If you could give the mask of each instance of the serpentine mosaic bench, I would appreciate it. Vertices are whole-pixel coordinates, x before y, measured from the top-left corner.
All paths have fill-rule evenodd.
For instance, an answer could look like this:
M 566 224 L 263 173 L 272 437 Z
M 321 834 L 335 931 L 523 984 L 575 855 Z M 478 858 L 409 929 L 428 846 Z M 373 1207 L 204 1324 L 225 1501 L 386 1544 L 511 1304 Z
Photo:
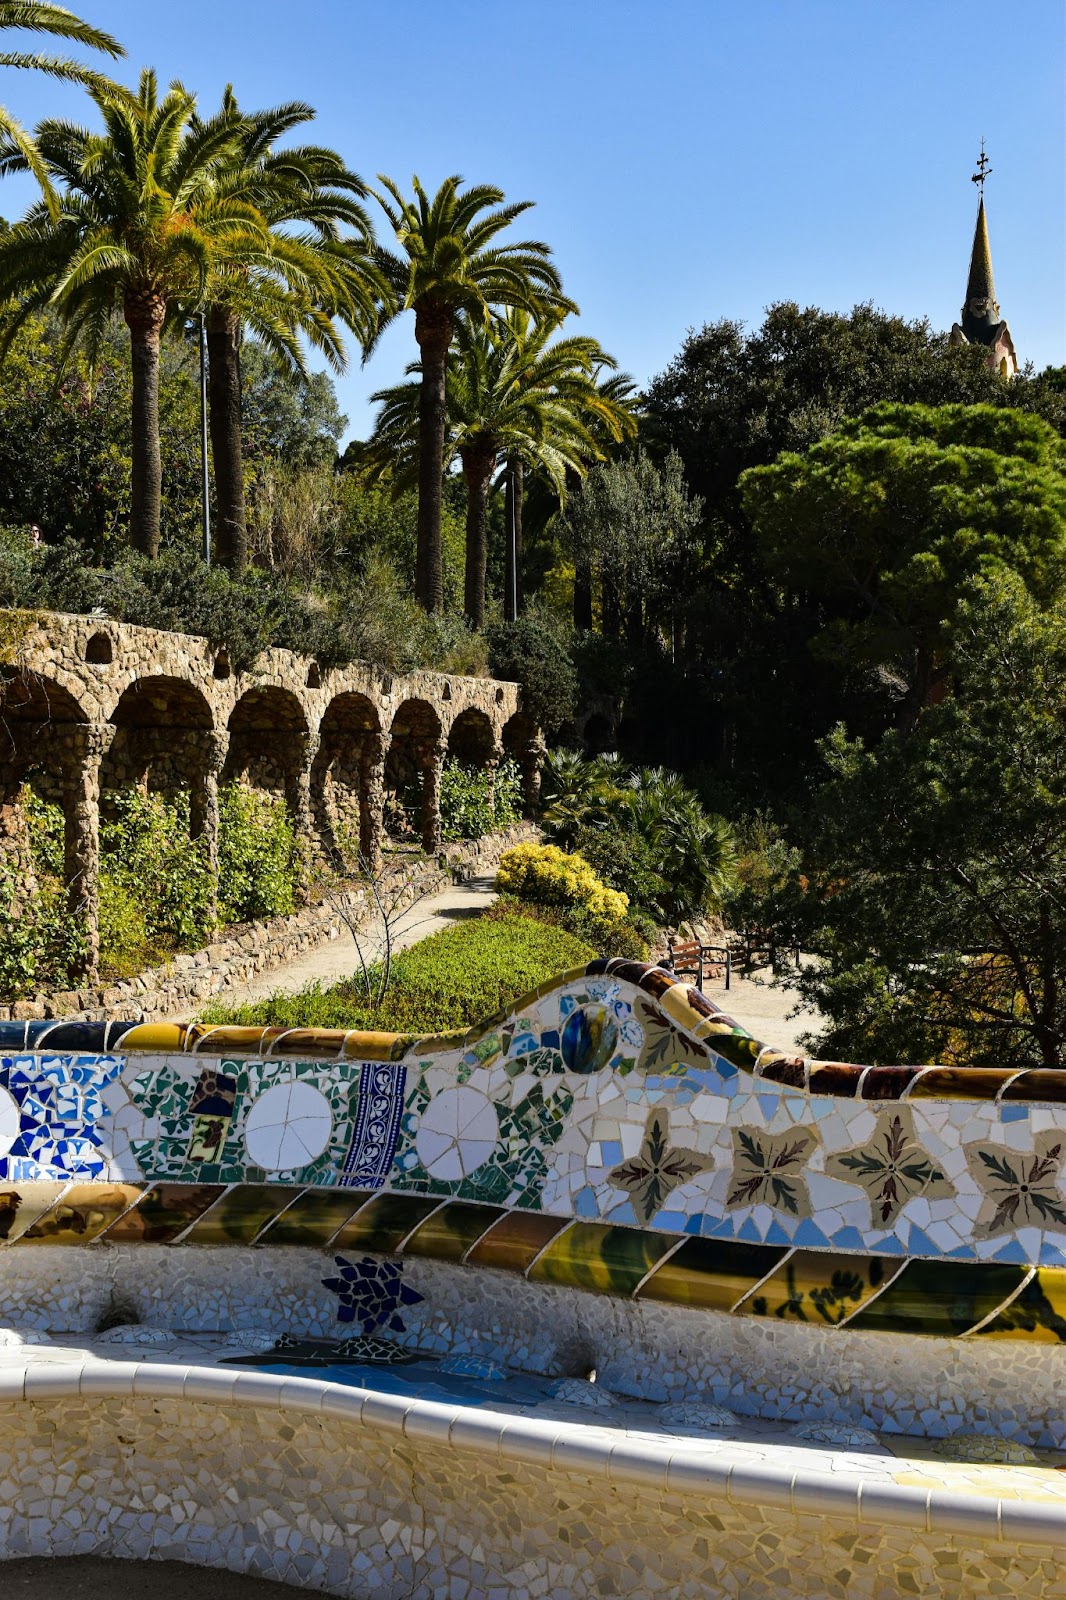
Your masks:
M 396 1395 L 403 1438 L 485 1441 L 489 1418 L 469 1429 L 432 1411 L 456 1383 L 479 1385 L 523 1417 L 588 1419 L 566 1436 L 573 1460 L 621 1462 L 616 1441 L 598 1439 L 613 1402 L 627 1430 L 659 1430 L 680 1405 L 696 1438 L 715 1428 L 714 1406 L 756 1430 L 801 1426 L 824 1444 L 897 1436 L 907 1470 L 888 1474 L 876 1520 L 958 1537 L 1031 1542 L 1039 1557 L 1004 1556 L 1012 1594 L 1051 1595 L 1062 1574 L 1046 1550 L 1066 1533 L 1066 1188 L 1066 1073 L 862 1066 L 801 1060 L 760 1044 L 701 994 L 660 969 L 614 960 L 566 973 L 469 1033 L 423 1038 L 316 1030 L 52 1022 L 0 1023 L 0 1324 L 90 1361 L 76 1383 L 34 1344 L 19 1357 L 24 1396 L 76 1393 L 114 1396 L 114 1358 L 138 1359 L 133 1395 L 280 1403 L 326 1415 L 337 1383 L 368 1384 L 374 1371 L 393 1400 L 359 1399 L 360 1418 L 385 1418 Z M 875 1505 L 873 1482 L 839 1476 L 800 1503 L 800 1472 L 775 1466 L 772 1449 L 757 1472 L 736 1459 L 724 1470 L 728 1502 L 838 1517 L 841 1493 L 853 1508 Z M 657 1456 L 649 1445 L 629 1475 L 665 1494 L 718 1481 L 702 1457 Z M 967 1463 L 948 1510 L 935 1514 L 921 1451 Z M 529 1469 L 542 1445 L 505 1428 L 491 1445 L 497 1465 L 513 1445 Z M 333 1578 L 276 1564 L 258 1569 L 324 1588 Z M 793 1592 L 864 1594 L 853 1562 L 848 1580 Z M 546 1590 L 498 1585 L 491 1593 L 586 1593 L 578 1581 Z M 959 1584 L 922 1581 L 925 1594 L 967 1593 Z M 548 1463 L 568 1460 L 556 1428 Z M 851 1455 L 832 1470 L 860 1472 Z

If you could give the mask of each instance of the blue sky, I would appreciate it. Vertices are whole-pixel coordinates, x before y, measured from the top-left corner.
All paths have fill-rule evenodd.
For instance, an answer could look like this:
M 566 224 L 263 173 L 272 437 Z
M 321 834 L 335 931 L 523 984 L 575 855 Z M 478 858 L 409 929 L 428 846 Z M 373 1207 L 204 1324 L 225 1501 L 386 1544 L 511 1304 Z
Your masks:
M 776 298 L 842 310 L 861 300 L 947 328 L 960 308 L 977 201 L 969 176 L 983 134 L 994 170 L 987 196 L 998 295 L 1021 357 L 1041 366 L 1066 360 L 1064 227 L 1066 16 L 1060 0 L 587 0 L 448 0 L 182 0 L 66 0 L 127 44 L 129 72 L 153 63 L 163 78 L 180 77 L 212 108 L 228 80 L 248 106 L 302 97 L 319 109 L 315 137 L 338 148 L 365 179 L 384 171 L 405 184 L 414 171 L 430 186 L 453 171 L 537 203 L 527 231 L 550 242 L 587 330 L 642 382 L 666 365 L 690 327 L 726 316 L 754 324 Z M 371 390 L 396 380 L 415 351 L 410 317 L 387 334 L 366 368 L 356 359 L 338 385 L 353 435 L 369 431 Z M 82 115 L 78 91 L 5 72 L 2 100 L 27 122 L 45 114 Z M 29 192 L 11 179 L 0 187 L 0 213 L 13 216 Z

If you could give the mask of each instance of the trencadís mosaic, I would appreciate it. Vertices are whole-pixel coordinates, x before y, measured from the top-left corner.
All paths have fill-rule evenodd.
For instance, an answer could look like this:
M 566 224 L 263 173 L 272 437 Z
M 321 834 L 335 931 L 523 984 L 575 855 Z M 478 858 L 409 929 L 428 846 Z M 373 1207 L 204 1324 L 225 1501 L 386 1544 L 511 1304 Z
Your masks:
M 0 1023 L 0 1240 L 8 1247 L 99 1243 L 307 1245 L 328 1252 L 330 1285 L 356 1308 L 366 1299 L 364 1278 L 351 1265 L 363 1252 L 498 1267 L 538 1282 L 825 1327 L 1066 1342 L 1066 1073 L 971 1071 L 808 1062 L 763 1047 L 702 996 L 660 970 L 613 960 L 568 973 L 471 1033 L 426 1039 L 319 1031 L 73 1023 Z

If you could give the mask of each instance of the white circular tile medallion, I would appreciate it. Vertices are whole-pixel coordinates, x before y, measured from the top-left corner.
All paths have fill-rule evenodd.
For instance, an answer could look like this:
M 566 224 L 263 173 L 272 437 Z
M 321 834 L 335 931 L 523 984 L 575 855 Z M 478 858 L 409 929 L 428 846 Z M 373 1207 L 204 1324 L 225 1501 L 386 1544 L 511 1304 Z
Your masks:
M 0 1086 L 0 1158 L 5 1157 L 20 1134 L 21 1118 L 19 1105 L 9 1091 Z
M 257 1098 L 247 1115 L 244 1134 L 245 1146 L 250 1163 L 267 1171 L 278 1171 L 302 1168 L 316 1159 L 327 1146 L 332 1130 L 332 1113 L 327 1097 L 311 1084 L 296 1079 L 271 1086 Z
M 496 1107 L 484 1093 L 468 1085 L 443 1090 L 434 1097 L 422 1115 L 415 1139 L 418 1158 L 430 1176 L 445 1181 L 457 1181 L 471 1174 L 492 1156 L 499 1138 Z

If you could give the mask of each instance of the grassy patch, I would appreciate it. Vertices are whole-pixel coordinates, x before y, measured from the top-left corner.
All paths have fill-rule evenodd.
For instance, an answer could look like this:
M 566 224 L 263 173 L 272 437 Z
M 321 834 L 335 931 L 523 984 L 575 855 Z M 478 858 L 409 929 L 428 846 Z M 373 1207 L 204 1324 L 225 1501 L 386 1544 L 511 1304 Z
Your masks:
M 594 948 L 564 929 L 515 911 L 508 914 L 474 919 L 427 938 L 395 958 L 391 986 L 381 1006 L 373 1010 L 351 980 L 323 990 L 316 983 L 295 994 L 278 994 L 264 1000 L 235 1006 L 218 1001 L 204 1011 L 203 1020 L 218 1023 L 356 1028 L 419 1034 L 472 1026 L 559 972 L 594 959 Z

